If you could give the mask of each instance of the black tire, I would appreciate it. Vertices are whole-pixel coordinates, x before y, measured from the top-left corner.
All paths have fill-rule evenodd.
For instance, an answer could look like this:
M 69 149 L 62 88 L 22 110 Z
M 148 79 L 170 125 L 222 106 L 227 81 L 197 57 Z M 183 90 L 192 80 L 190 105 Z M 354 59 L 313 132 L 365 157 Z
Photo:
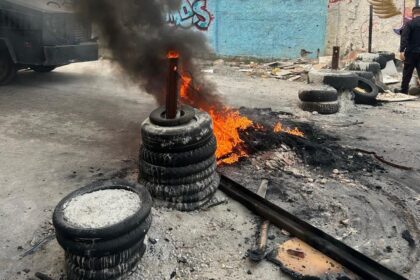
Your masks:
M 69 239 L 85 239 L 92 238 L 96 240 L 106 239 L 110 239 L 121 236 L 139 226 L 149 215 L 152 205 L 152 199 L 147 189 L 142 186 L 122 180 L 112 180 L 110 181 L 101 181 L 95 182 L 71 193 L 61 200 L 56 207 L 53 216 L 53 223 L 56 233 Z M 137 193 L 139 195 L 141 202 L 141 206 L 135 214 L 120 222 L 114 225 L 102 228 L 93 229 L 79 228 L 67 222 L 64 217 L 64 205 L 73 198 L 84 194 L 107 189 L 123 189 Z
M 144 244 L 138 253 L 126 262 L 120 264 L 114 267 L 105 269 L 97 270 L 87 270 L 79 267 L 73 263 L 66 260 L 66 268 L 67 276 L 69 280 L 104 280 L 119 279 L 134 269 L 143 256 L 146 250 L 146 246 Z
M 144 240 L 141 241 L 129 248 L 120 252 L 108 256 L 98 257 L 88 257 L 76 255 L 71 253 L 67 251 L 65 253 L 65 257 L 67 262 L 77 267 L 87 270 L 101 270 L 114 267 L 119 265 L 125 263 L 129 262 L 132 257 L 140 251 L 142 250 L 145 245 Z
M 46 66 L 38 65 L 34 65 L 29 68 L 36 72 L 41 73 L 47 73 L 51 72 L 57 68 L 56 66 Z
M 71 240 L 66 238 L 58 233 L 56 233 L 56 237 L 58 242 L 64 250 L 76 255 L 88 257 L 101 257 L 113 255 L 125 250 L 138 243 L 142 241 L 145 237 L 151 225 L 152 221 L 152 216 L 150 215 L 144 222 L 136 228 L 129 232 L 113 239 L 105 240 L 98 241 L 94 239 L 87 239 Z
M 349 70 L 354 71 L 364 71 L 371 72 L 375 75 L 379 73 L 381 69 L 380 64 L 376 62 L 370 62 L 356 61 L 354 62 L 353 62 L 348 66 Z
M 211 137 L 208 142 L 203 145 L 203 146 L 189 151 L 176 153 L 160 153 L 151 151 L 146 148 L 142 145 L 140 148 L 140 158 L 149 163 L 154 165 L 171 167 L 178 166 L 184 166 L 200 162 L 210 157 L 216 153 L 217 145 L 215 137 Z
M 149 117 L 151 122 L 156 125 L 167 127 L 177 126 L 186 124 L 190 122 L 193 118 L 195 115 L 195 110 L 191 107 L 186 105 L 182 105 L 179 110 L 178 112 L 179 116 L 177 118 L 173 119 L 168 119 L 165 117 L 166 113 L 166 107 L 161 107 L 155 110 L 151 113 Z
M 320 114 L 334 114 L 338 112 L 340 107 L 338 101 L 333 101 L 335 102 L 301 102 L 300 107 L 302 110 L 312 112 L 317 112 Z
M 213 127 L 211 118 L 207 113 L 196 110 L 195 115 L 191 121 L 187 124 L 173 127 L 166 127 L 158 126 L 152 123 L 149 118 L 144 121 L 141 129 L 143 145 L 148 149 L 155 152 L 182 152 L 194 149 L 203 146 L 213 135 Z
M 386 51 L 379 51 L 378 53 L 385 61 L 386 59 L 386 62 L 393 60 L 397 59 L 396 58 L 395 53 Z
M 378 94 L 378 89 L 377 87 L 372 81 L 359 77 L 358 87 L 353 90 L 354 96 L 355 96 L 354 100 L 356 104 L 363 104 L 372 105 L 376 103 L 376 98 Z
M 351 71 L 354 73 L 359 77 L 361 77 L 369 80 L 373 80 L 374 78 L 374 74 L 372 72 L 364 71 Z
M 185 212 L 198 210 L 199 209 L 205 206 L 212 198 L 214 194 L 212 194 L 209 196 L 201 201 L 189 203 L 176 203 L 165 201 L 164 201 L 157 199 L 154 200 L 154 205 L 157 207 L 167 208 Z
M 146 180 L 142 178 L 139 178 L 139 182 L 145 186 L 149 191 L 153 197 L 169 197 L 188 196 L 203 190 L 208 186 L 215 180 L 216 180 L 215 176 L 219 176 L 215 173 L 213 175 L 200 181 L 195 182 L 190 184 L 180 185 L 171 185 L 155 184 Z
M 194 164 L 186 166 L 176 167 L 164 167 L 153 165 L 142 160 L 140 160 L 140 166 L 141 174 L 146 174 L 152 177 L 156 178 L 156 180 L 167 179 L 176 179 L 185 177 L 199 173 L 207 169 L 214 164 L 216 161 L 215 155 L 199 163 Z
M 146 180 L 155 184 L 172 185 L 182 185 L 189 184 L 203 180 L 209 177 L 216 171 L 217 165 L 215 160 L 214 163 L 209 166 L 209 167 L 202 171 L 194 174 L 182 177 L 178 177 L 170 176 L 169 177 L 163 176 L 164 177 L 152 176 L 147 173 L 148 172 L 143 172 L 143 168 L 140 168 L 140 174 L 142 178 L 146 179 Z
M 15 65 L 10 56 L 5 50 L 0 50 L 0 86 L 9 84 L 16 77 L 17 69 L 16 65 Z
M 413 87 L 409 89 L 408 94 L 414 96 L 419 96 L 420 94 L 420 88 L 418 87 Z
M 365 62 L 375 62 L 379 64 L 380 68 L 380 69 L 384 69 L 386 67 L 387 61 L 385 57 L 380 55 L 381 54 L 367 53 L 362 53 L 358 55 L 357 60 Z
M 173 203 L 193 203 L 201 201 L 207 199 L 208 197 L 213 195 L 217 190 L 219 186 L 220 182 L 220 176 L 216 175 L 212 177 L 214 178 L 212 182 L 203 190 L 202 191 L 184 196 L 168 197 L 157 197 L 157 199 L 159 199 L 163 201 L 167 201 Z
M 337 90 L 332 87 L 328 86 L 319 86 L 321 87 L 311 89 L 309 90 L 301 90 L 299 93 L 299 98 L 301 101 L 312 102 L 326 102 L 335 101 L 338 99 L 338 95 Z
M 351 90 L 357 86 L 357 75 L 349 71 L 329 70 L 324 69 L 322 70 L 313 70 L 309 71 L 308 75 L 308 79 L 310 83 L 322 83 L 330 86 L 334 88 L 339 91 L 347 90 Z

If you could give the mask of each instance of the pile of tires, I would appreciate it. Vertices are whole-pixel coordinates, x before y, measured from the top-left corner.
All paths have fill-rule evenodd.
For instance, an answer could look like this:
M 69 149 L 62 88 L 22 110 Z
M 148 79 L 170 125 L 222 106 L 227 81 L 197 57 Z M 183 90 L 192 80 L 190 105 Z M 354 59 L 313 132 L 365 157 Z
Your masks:
M 57 241 L 65 251 L 65 266 L 68 280 L 84 279 L 91 280 L 120 279 L 137 267 L 137 263 L 141 260 L 146 250 L 146 244 L 145 239 L 152 222 L 151 210 L 152 204 L 152 199 L 145 187 L 120 180 L 112 180 L 93 183 L 70 194 L 60 201 L 53 214 L 53 224 L 55 228 Z M 120 219 L 116 223 L 101 227 L 88 227 L 77 224 L 69 217 L 68 209 L 73 202 L 85 198 L 89 195 L 93 196 L 107 191 L 122 192 L 136 198 L 135 207 L 132 214 Z M 116 209 L 109 205 L 109 210 L 112 214 Z M 88 209 L 94 210 L 92 205 L 87 205 Z M 109 217 L 103 217 L 103 221 L 110 218 Z M 122 208 L 126 205 L 117 204 Z M 100 218 L 97 214 L 94 218 Z M 92 199 L 91 204 L 95 205 Z
M 329 85 L 334 88 L 338 91 L 344 91 L 351 90 L 357 86 L 357 75 L 349 71 L 339 70 L 324 69 L 318 70 L 312 69 L 308 74 L 308 83 L 321 84 Z
M 213 130 L 211 117 L 206 113 L 187 106 L 182 106 L 178 117 L 174 119 L 166 119 L 164 107 L 157 109 L 143 122 L 141 130 L 142 136 L 142 144 L 140 148 L 139 163 L 139 182 L 147 188 L 153 197 L 156 205 L 181 211 L 192 211 L 203 207 L 210 201 L 217 190 L 221 179 L 216 172 L 216 163 L 215 153 L 217 145 Z
M 338 93 L 336 89 L 327 85 L 314 85 L 311 89 L 307 90 L 301 90 L 299 93 L 300 105 L 299 105 L 302 110 L 310 112 L 317 112 L 320 114 L 333 114 L 338 112 L 340 107 L 338 100 Z

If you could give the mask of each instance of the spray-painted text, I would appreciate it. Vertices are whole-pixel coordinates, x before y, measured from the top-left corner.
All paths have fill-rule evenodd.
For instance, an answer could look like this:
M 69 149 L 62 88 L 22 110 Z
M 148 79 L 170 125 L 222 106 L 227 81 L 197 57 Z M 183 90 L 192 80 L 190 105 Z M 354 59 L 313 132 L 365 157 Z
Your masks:
M 171 24 L 184 28 L 196 28 L 203 31 L 208 30 L 209 27 L 214 17 L 207 9 L 207 0 L 182 0 L 182 3 L 180 9 L 167 15 L 167 21 Z

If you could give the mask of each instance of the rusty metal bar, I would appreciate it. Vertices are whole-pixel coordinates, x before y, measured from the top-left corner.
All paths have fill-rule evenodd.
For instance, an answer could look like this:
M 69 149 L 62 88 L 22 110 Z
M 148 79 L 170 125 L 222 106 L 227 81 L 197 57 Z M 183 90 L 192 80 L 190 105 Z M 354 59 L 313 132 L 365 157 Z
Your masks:
M 373 29 L 373 7 L 374 6 L 370 5 L 369 20 L 369 27 L 368 48 L 368 52 L 371 53 L 372 53 L 372 47 Z
M 341 264 L 364 279 L 375 280 L 407 280 L 407 279 L 348 246 L 344 243 L 336 239 L 324 232 L 318 229 L 251 191 L 226 176 L 222 175 L 221 180 L 220 189 L 229 196 L 241 203 L 251 211 L 269 221 L 278 227 L 287 231 L 292 235 L 298 238 Z
M 166 103 L 166 118 L 168 119 L 172 119 L 176 118 L 177 114 L 178 96 L 178 83 L 179 85 L 178 68 L 179 58 L 177 57 L 170 57 L 172 58 L 168 58 L 169 62 L 169 69 L 167 82 Z
M 337 70 L 339 67 L 339 61 L 340 51 L 340 47 L 336 46 L 333 47 L 332 65 L 332 69 Z

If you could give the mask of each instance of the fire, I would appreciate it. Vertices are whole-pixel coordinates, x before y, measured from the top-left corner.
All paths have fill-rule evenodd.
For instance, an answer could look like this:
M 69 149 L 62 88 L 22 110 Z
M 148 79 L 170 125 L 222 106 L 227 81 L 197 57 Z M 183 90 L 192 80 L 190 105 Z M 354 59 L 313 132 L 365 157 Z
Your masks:
M 273 129 L 274 132 L 277 133 L 285 132 L 286 133 L 300 137 L 304 137 L 304 133 L 301 131 L 296 127 L 294 129 L 286 128 L 284 129 L 282 124 L 278 122 L 279 123 L 276 123 Z
M 174 58 L 179 58 L 179 53 L 176 51 L 169 51 L 167 54 L 167 58 L 169 59 Z

